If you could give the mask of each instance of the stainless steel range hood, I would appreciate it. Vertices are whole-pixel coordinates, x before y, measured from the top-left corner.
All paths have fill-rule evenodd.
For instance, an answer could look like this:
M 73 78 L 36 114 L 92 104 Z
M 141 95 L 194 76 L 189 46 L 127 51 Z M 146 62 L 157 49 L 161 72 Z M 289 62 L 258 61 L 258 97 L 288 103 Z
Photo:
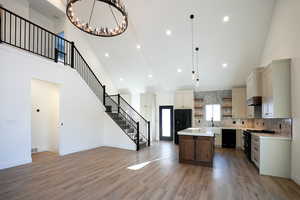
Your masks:
M 256 97 L 252 97 L 247 100 L 247 105 L 250 106 L 261 106 L 262 104 L 262 97 L 260 96 L 254 96 Z

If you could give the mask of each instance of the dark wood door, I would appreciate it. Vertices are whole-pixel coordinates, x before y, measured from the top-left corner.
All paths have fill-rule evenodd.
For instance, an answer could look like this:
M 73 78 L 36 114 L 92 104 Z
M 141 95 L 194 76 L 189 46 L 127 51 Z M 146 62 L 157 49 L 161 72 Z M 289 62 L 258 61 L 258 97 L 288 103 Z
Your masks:
M 213 155 L 213 148 L 211 138 L 199 137 L 195 140 L 196 144 L 195 149 L 195 159 L 196 161 L 205 162 L 211 162 Z
M 192 136 L 180 136 L 179 143 L 180 151 L 179 158 L 181 160 L 187 160 L 191 161 L 195 160 L 195 141 Z

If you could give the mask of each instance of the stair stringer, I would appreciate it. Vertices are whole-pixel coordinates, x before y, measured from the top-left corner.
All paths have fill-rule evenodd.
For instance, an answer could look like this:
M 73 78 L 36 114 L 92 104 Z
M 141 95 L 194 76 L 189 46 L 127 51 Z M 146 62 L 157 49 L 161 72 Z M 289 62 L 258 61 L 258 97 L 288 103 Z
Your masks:
M 105 113 L 103 117 L 103 122 L 105 125 L 103 128 L 103 145 L 106 146 L 113 147 L 130 150 L 136 150 L 136 145 L 124 132 L 114 120 L 106 113 Z

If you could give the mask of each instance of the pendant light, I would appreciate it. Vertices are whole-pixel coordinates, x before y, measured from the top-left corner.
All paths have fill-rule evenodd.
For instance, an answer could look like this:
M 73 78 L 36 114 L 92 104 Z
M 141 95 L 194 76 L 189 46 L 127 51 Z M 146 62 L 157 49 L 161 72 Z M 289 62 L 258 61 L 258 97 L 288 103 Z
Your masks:
M 195 80 L 196 76 L 195 68 L 194 63 L 194 15 L 192 14 L 190 15 L 191 25 L 191 30 L 192 38 L 191 42 L 192 54 L 192 80 Z
M 199 52 L 198 54 L 199 50 L 199 47 L 197 47 L 195 48 L 196 56 L 196 65 L 197 69 L 196 80 L 196 87 L 200 86 L 199 85 L 200 78 L 199 75 L 200 77 L 199 70 Z

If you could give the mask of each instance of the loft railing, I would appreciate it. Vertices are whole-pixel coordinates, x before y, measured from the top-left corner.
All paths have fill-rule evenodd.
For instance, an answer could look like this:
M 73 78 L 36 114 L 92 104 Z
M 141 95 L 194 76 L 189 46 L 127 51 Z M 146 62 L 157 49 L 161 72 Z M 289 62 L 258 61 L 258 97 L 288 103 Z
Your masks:
M 0 29 L 1 37 L 0 41 L 13 46 L 30 52 L 52 60 L 58 62 L 62 62 L 66 65 L 71 65 L 71 52 L 73 43 L 34 23 L 0 6 Z
M 105 106 L 108 104 L 113 106 L 117 105 L 117 112 L 124 117 L 127 121 L 135 130 L 137 141 L 139 141 L 140 136 L 147 140 L 149 146 L 150 144 L 150 122 L 148 122 L 137 112 L 119 95 L 116 101 L 106 93 L 105 85 L 104 87 L 101 83 L 88 64 L 76 47 L 74 43 L 18 15 L 0 6 L 0 43 L 4 43 L 21 49 L 54 61 L 63 63 L 77 70 L 80 75 L 94 93 L 103 104 Z M 139 142 L 136 142 L 138 151 L 139 148 Z

